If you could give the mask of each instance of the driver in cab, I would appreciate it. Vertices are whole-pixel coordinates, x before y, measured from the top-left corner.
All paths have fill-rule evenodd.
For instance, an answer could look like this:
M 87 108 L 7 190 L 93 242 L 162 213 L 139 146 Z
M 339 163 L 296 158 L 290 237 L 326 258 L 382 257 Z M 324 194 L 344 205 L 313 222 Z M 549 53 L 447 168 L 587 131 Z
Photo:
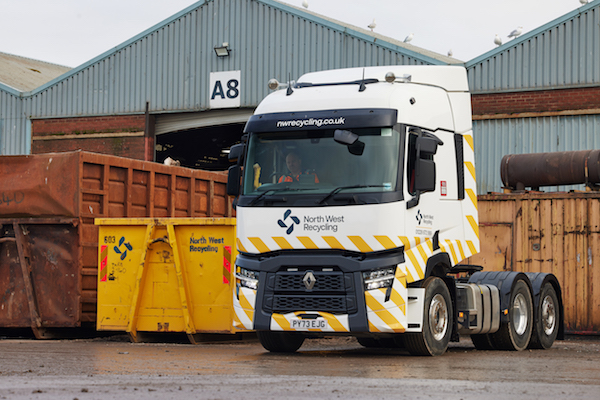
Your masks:
M 286 160 L 286 165 L 289 171 L 289 173 L 280 177 L 278 183 L 287 182 L 300 182 L 300 177 L 303 175 L 310 175 L 314 176 L 314 182 L 319 184 L 319 180 L 317 176 L 314 172 L 304 171 L 302 169 L 302 160 L 298 154 L 292 152 L 287 155 Z

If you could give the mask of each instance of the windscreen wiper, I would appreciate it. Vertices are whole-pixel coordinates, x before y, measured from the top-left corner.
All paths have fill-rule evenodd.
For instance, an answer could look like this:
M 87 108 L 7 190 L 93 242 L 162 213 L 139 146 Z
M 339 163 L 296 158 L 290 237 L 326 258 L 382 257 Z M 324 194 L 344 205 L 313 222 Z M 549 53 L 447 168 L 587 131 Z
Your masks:
M 318 188 L 290 188 L 291 185 L 286 185 L 286 186 L 274 188 L 275 189 L 268 189 L 252 200 L 249 204 L 249 206 L 251 206 L 255 204 L 265 197 L 268 194 L 272 194 L 283 191 L 294 191 L 315 190 Z
M 325 196 L 321 199 L 317 201 L 317 204 L 321 204 L 325 202 L 327 199 L 343 190 L 348 189 L 362 188 L 383 187 L 387 187 L 390 185 L 353 185 L 351 186 L 343 186 L 337 187 L 331 191 Z
M 277 188 L 275 189 L 269 189 L 265 191 L 251 201 L 249 204 L 251 206 L 255 204 L 263 198 L 268 194 L 272 194 L 277 192 L 280 191 L 287 190 L 289 186 L 290 185 L 285 185 L 287 186 Z

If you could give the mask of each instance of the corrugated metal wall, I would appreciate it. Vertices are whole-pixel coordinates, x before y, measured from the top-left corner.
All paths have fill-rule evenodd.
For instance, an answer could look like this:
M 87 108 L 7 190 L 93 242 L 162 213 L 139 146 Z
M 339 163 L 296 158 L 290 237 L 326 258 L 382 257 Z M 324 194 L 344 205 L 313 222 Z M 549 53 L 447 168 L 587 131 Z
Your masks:
M 475 120 L 473 125 L 477 175 L 477 186 L 478 194 L 502 191 L 502 182 L 500 176 L 500 163 L 503 156 L 507 154 L 515 154 L 594 149 L 600 149 L 600 115 L 584 115 L 580 116 L 564 116 L 529 118 L 520 118 L 485 120 Z M 561 186 L 553 188 L 547 187 L 541 189 L 545 191 L 567 190 L 576 189 L 583 190 L 583 185 L 578 186 Z
M 57 79 L 23 96 L 23 113 L 14 111 L 19 108 L 1 89 L 2 103 L 0 118 L 7 119 L 6 114 L 10 113 L 15 125 L 10 135 L 21 138 L 19 146 L 7 146 L 1 154 L 26 154 L 30 149 L 23 146 L 25 131 L 24 115 L 36 118 L 143 113 L 147 101 L 152 113 L 206 110 L 209 106 L 209 72 L 242 70 L 241 107 L 253 108 L 268 92 L 266 84 L 273 77 L 285 82 L 289 76 L 293 79 L 306 72 L 324 69 L 391 64 L 444 64 L 438 60 L 381 40 L 327 20 L 305 13 L 284 4 L 268 0 L 215 0 L 199 2 L 111 51 L 70 72 L 66 77 Z M 232 52 L 229 57 L 217 58 L 213 48 L 227 41 Z
M 600 82 L 600 6 L 593 2 L 518 38 L 508 42 L 502 46 L 466 63 L 470 88 L 473 93 L 503 91 L 596 85 Z
M 28 154 L 30 145 L 30 139 L 27 134 L 27 121 L 23 112 L 23 103 L 21 98 L 16 95 L 17 92 L 9 88 L 3 91 L 0 87 L 0 155 L 21 154 Z

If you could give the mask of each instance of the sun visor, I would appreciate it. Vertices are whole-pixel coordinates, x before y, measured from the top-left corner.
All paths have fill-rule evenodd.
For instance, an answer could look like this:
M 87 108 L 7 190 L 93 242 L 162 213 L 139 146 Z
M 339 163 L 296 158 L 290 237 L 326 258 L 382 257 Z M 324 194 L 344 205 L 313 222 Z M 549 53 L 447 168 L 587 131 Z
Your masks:
M 395 125 L 397 121 L 397 110 L 391 109 L 343 109 L 341 110 L 327 110 L 300 112 L 289 112 L 254 115 L 250 117 L 245 127 L 244 132 L 266 132 L 333 129 L 352 128 L 383 127 L 390 127 Z

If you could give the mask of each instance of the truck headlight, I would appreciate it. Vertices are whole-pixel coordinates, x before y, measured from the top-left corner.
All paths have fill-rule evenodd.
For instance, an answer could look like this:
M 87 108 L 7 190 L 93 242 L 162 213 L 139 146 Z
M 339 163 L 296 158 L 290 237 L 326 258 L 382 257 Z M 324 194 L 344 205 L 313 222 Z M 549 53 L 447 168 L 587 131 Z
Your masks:
M 388 267 L 386 268 L 363 272 L 363 278 L 364 282 L 365 290 L 372 290 L 382 288 L 388 288 L 392 286 L 394 277 L 395 275 L 396 267 Z
M 258 290 L 258 272 L 253 271 L 245 269 L 237 266 L 235 275 L 237 283 L 242 287 L 251 288 L 249 289 Z

